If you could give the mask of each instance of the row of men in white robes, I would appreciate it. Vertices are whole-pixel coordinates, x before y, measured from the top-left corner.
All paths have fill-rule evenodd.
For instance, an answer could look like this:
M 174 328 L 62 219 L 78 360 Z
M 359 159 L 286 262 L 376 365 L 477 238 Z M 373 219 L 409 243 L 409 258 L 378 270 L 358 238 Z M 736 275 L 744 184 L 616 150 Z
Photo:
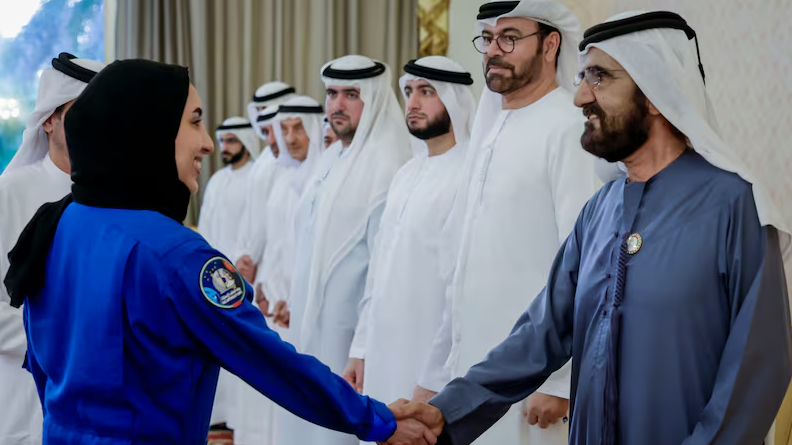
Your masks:
M 214 176 L 207 187 L 198 230 L 236 262 L 258 291 L 257 300 L 272 303 L 263 310 L 278 309 L 282 326 L 290 319 L 290 329 L 281 332 L 304 352 L 316 355 L 338 373 L 343 373 L 361 390 L 386 401 L 400 397 L 426 397 L 443 386 L 457 369 L 479 360 L 512 322 L 527 301 L 465 301 L 465 293 L 517 295 L 509 289 L 524 288 L 531 295 L 525 282 L 534 269 L 538 287 L 560 240 L 564 238 L 580 206 L 595 188 L 591 158 L 578 148 L 582 117 L 573 107 L 561 80 L 539 96 L 535 86 L 555 77 L 548 61 L 530 66 L 533 71 L 514 70 L 513 76 L 488 76 L 488 83 L 514 84 L 497 87 L 523 104 L 526 91 L 537 96 L 520 107 L 501 112 L 498 125 L 485 121 L 500 115 L 496 108 L 479 119 L 481 129 L 500 127 L 496 135 L 473 134 L 485 148 L 468 157 L 465 148 L 472 132 L 475 103 L 466 86 L 470 78 L 457 64 L 441 58 L 430 58 L 407 65 L 411 71 L 399 83 L 407 105 L 407 120 L 390 88 L 390 70 L 381 63 L 360 56 L 347 56 L 324 66 L 321 73 L 328 89 L 326 113 L 340 140 L 322 154 L 313 149 L 303 162 L 280 154 L 278 136 L 284 118 L 276 119 L 278 107 L 298 98 L 287 84 L 271 83 L 260 88 L 248 110 L 248 119 L 230 118 L 216 133 L 228 166 Z M 283 437 L 282 442 L 352 443 L 353 438 L 299 423 L 277 435 L 274 421 L 269 428 L 260 418 L 274 411 L 269 403 L 229 375 L 222 376 L 213 421 L 236 428 L 238 443 L 260 443 L 260 437 Z M 33 209 L 68 192 L 68 180 L 52 197 L 24 200 Z M 534 121 L 535 148 L 519 139 L 519 130 Z M 565 397 L 569 389 L 562 376 L 554 389 L 548 383 L 547 395 Z M 477 335 L 447 337 L 452 324 Z M 515 416 L 513 431 L 531 431 L 524 419 Z M 323 138 L 316 124 L 308 138 L 316 143 Z M 459 345 L 469 356 L 459 363 Z M 268 146 L 262 153 L 255 135 Z M 262 434 L 246 440 L 246 431 Z M 547 248 L 522 248 L 536 243 Z M 302 170 L 301 174 L 284 174 L 290 170 Z M 401 329 L 406 319 L 412 328 Z M 47 157 L 35 159 L 46 165 Z M 436 97 L 434 105 L 425 97 Z
M 324 142 L 323 108 L 315 100 L 295 94 L 294 89 L 280 82 L 271 82 L 259 88 L 249 106 L 249 118 L 235 117 L 228 118 L 217 128 L 216 135 L 225 167 L 214 174 L 207 185 L 198 225 L 199 232 L 219 250 L 236 262 L 240 272 L 254 285 L 256 301 L 264 314 L 270 315 L 277 301 L 284 309 L 291 283 L 290 259 L 294 251 L 290 244 L 294 238 L 293 215 L 302 190 L 320 157 Z M 232 374 L 221 370 L 212 417 L 212 425 L 224 424 L 233 429 L 236 443 L 270 443 L 274 432 L 272 428 L 273 404 Z M 272 319 L 272 325 L 283 337 L 288 333 Z M 264 150 L 259 150 L 259 138 L 266 144 Z
M 390 67 L 363 56 L 346 56 L 326 64 L 320 72 L 326 87 L 325 113 L 339 140 L 321 153 L 284 229 L 277 230 L 266 214 L 277 207 L 267 200 L 280 200 L 274 167 L 248 188 L 247 204 L 227 213 L 240 229 L 236 244 L 224 250 L 266 298 L 265 314 L 277 307 L 272 320 L 280 323 L 280 332 L 302 352 L 316 356 L 362 392 L 388 403 L 399 398 L 428 400 L 454 377 L 461 375 L 503 339 L 544 283 L 554 256 L 571 229 L 582 206 L 605 180 L 620 173 L 613 165 L 604 167 L 580 147 L 585 118 L 573 104 L 572 91 L 580 29 L 578 20 L 565 6 L 549 1 L 523 1 L 506 12 L 480 15 L 477 48 L 484 56 L 487 84 L 478 107 L 468 87 L 473 80 L 458 64 L 444 57 L 429 57 L 408 63 L 399 84 L 406 110 L 401 110 L 390 86 Z M 569 363 L 476 442 L 484 444 L 562 444 L 568 437 Z M 257 413 L 251 419 L 272 442 L 249 441 L 240 424 L 229 418 L 237 443 L 275 443 L 279 445 L 310 443 L 353 444 L 355 437 L 318 428 L 279 411 L 268 427 L 262 421 L 263 407 L 242 410 Z M 269 136 L 281 125 L 277 106 L 256 110 L 253 102 L 248 116 L 252 127 L 269 146 L 284 144 Z M 260 97 L 293 90 L 283 83 L 264 85 L 256 94 Z M 265 285 L 269 275 L 290 277 L 280 289 Z M 271 244 L 279 252 L 272 261 L 264 261 Z
M 471 77 L 458 65 L 445 58 L 427 58 L 408 64 L 399 85 L 407 107 L 403 113 L 390 87 L 390 69 L 381 63 L 361 56 L 346 56 L 323 66 L 321 74 L 327 88 L 326 113 L 339 141 L 322 152 L 321 111 L 296 113 L 309 140 L 305 160 L 286 154 L 283 130 L 291 112 L 278 113 L 281 107 L 319 107 L 284 83 L 274 82 L 260 87 L 248 109 L 248 118 L 228 118 L 216 132 L 226 166 L 207 185 L 198 231 L 232 259 L 255 288 L 264 313 L 275 310 L 280 332 L 303 352 L 315 355 L 361 390 L 388 402 L 400 397 L 425 399 L 494 346 L 528 302 L 518 296 L 536 294 L 558 245 L 568 232 L 580 207 L 596 188 L 593 159 L 579 148 L 583 119 L 564 87 L 572 77 L 568 60 L 575 52 L 560 50 L 558 71 L 553 53 L 562 42 L 574 42 L 575 18 L 560 8 L 559 19 L 553 23 L 558 31 L 506 53 L 497 38 L 488 48 L 498 53 L 488 65 L 488 85 L 474 126 L 475 102 L 467 86 Z M 284 413 L 277 414 L 271 404 L 228 373 L 221 376 L 212 423 L 225 423 L 236 430 L 237 443 L 353 443 L 355 438 L 311 426 Z M 521 435 L 566 437 L 562 422 L 546 430 L 532 426 L 517 412 L 500 423 L 504 426 L 488 433 L 494 443 L 513 443 Z M 535 396 L 538 411 L 553 407 L 556 422 L 565 414 L 568 383 L 563 372 Z M 515 16 L 523 27 L 539 27 L 539 22 Z M 28 200 L 33 211 L 44 201 Z M 509 19 L 500 19 L 497 25 L 505 29 Z M 467 153 L 472 134 L 475 149 Z M 493 301 L 482 300 L 482 295 L 493 295 Z

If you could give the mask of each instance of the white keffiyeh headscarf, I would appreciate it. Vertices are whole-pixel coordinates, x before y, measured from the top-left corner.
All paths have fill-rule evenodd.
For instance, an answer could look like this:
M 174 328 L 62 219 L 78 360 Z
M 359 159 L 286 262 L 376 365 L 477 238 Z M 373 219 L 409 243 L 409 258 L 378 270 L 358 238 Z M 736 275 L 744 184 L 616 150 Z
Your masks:
M 448 58 L 441 56 L 428 56 L 409 63 L 405 67 L 406 73 L 399 79 L 399 86 L 406 103 L 407 99 L 405 91 L 407 82 L 420 79 L 425 81 L 436 90 L 450 117 L 457 145 L 466 147 L 468 143 L 473 126 L 476 109 L 476 102 L 469 86 L 472 82 L 472 78 L 459 64 Z M 426 142 L 415 137 L 411 137 L 414 156 L 426 156 L 428 151 Z
M 227 119 L 216 129 L 216 138 L 219 145 L 222 134 L 234 134 L 241 142 L 250 155 L 253 160 L 257 159 L 260 153 L 260 148 L 258 139 L 253 129 L 253 127 L 248 120 L 242 117 L 235 116 Z
M 261 111 L 265 108 L 271 105 L 278 106 L 296 95 L 293 87 L 281 81 L 274 81 L 263 84 L 258 88 L 253 96 L 252 100 L 247 106 L 247 112 L 249 120 L 259 138 L 266 141 L 261 131 L 261 124 L 257 125 L 256 121 Z
M 587 44 L 580 52 L 580 66 L 585 67 L 589 49 L 596 46 L 618 62 L 629 74 L 644 94 L 668 121 L 688 138 L 694 150 L 714 166 L 737 174 L 753 185 L 754 198 L 761 224 L 775 227 L 780 233 L 783 248 L 789 258 L 789 243 L 792 224 L 782 218 L 780 209 L 792 201 L 780 202 L 773 201 L 761 179 L 748 169 L 735 150 L 722 138 L 714 110 L 701 73 L 695 45 L 681 29 L 655 28 L 630 33 Z M 606 23 L 640 15 L 646 12 L 630 11 L 611 17 Z
M 281 167 L 298 170 L 293 177 L 292 183 L 298 194 L 301 194 L 306 183 L 315 172 L 319 158 L 324 148 L 322 118 L 323 120 L 324 112 L 320 104 L 312 98 L 305 96 L 296 96 L 279 106 L 278 112 L 274 119 L 273 127 L 280 151 L 280 155 L 276 161 Z M 299 118 L 309 139 L 309 146 L 306 158 L 301 162 L 294 159 L 290 154 L 284 138 L 280 123 L 285 120 Z
M 279 105 L 277 104 L 271 104 L 256 112 L 256 117 L 253 122 L 253 127 L 260 140 L 262 140 L 265 147 L 262 151 L 259 162 L 269 162 L 275 159 L 275 156 L 269 144 L 270 140 L 269 137 L 265 137 L 261 128 L 272 125 L 277 114 Z
M 45 69 L 41 74 L 34 112 L 29 117 L 24 131 L 22 144 L 3 173 L 9 172 L 17 168 L 34 163 L 42 159 L 47 155 L 49 148 L 47 135 L 43 128 L 43 124 L 53 113 L 57 108 L 77 98 L 86 86 L 91 77 L 105 67 L 102 63 L 85 59 L 79 59 L 66 53 L 61 53 L 57 59 L 53 59 L 53 66 Z

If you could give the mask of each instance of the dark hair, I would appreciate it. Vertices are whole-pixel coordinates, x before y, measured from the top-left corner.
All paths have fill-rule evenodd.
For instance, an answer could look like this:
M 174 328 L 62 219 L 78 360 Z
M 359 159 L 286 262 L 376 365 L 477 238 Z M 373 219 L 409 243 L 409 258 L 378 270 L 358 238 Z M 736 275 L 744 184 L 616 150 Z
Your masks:
M 541 47 L 544 42 L 545 38 L 554 32 L 559 34 L 559 44 L 555 56 L 555 68 L 557 69 L 558 67 L 561 45 L 563 37 L 560 31 L 556 28 L 552 26 L 539 22 L 537 22 L 539 29 L 538 39 L 540 44 L 539 51 L 541 51 Z
M 647 103 L 648 99 L 641 89 L 635 84 L 635 89 L 636 91 L 633 97 L 633 100 L 636 106 L 646 108 L 646 112 L 648 115 L 648 107 Z M 666 118 L 671 132 L 673 136 L 680 140 L 685 140 L 688 148 L 692 148 L 692 144 L 688 137 L 685 134 L 669 121 Z
M 66 104 L 64 103 L 56 108 L 52 114 L 52 116 L 59 116 L 63 114 L 63 111 L 66 106 Z
M 51 117 L 55 117 L 62 120 L 63 116 L 64 108 L 67 107 L 65 103 L 56 108 L 50 116 Z M 45 130 L 45 134 L 48 141 L 50 135 Z

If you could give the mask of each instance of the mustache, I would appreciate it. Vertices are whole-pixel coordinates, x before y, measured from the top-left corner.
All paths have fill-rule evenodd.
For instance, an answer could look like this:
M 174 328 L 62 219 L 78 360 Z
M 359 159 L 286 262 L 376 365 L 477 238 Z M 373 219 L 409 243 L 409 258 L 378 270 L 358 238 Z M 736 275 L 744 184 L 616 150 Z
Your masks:
M 487 63 L 486 66 L 487 72 L 493 66 L 507 69 L 512 70 L 514 69 L 514 65 L 510 64 L 499 58 L 492 58 L 494 59 L 490 59 Z
M 343 117 L 349 119 L 349 115 L 348 117 L 344 112 L 338 111 L 332 113 L 331 117 Z
M 417 112 L 411 112 L 405 117 L 409 118 L 413 117 L 426 118 L 427 116 L 425 114 Z
M 583 115 L 587 118 L 592 115 L 594 115 L 602 120 L 605 114 L 599 105 L 595 103 L 586 105 L 582 109 Z

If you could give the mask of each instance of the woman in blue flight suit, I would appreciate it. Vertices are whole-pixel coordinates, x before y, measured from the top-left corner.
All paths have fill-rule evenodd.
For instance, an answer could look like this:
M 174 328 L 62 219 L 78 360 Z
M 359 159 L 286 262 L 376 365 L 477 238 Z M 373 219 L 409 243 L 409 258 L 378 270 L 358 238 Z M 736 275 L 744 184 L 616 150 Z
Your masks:
M 11 267 L 5 281 L 15 307 L 23 304 L 28 346 L 26 366 L 35 379 L 44 411 L 44 444 L 205 444 L 220 365 L 231 371 L 277 403 L 306 420 L 371 441 L 398 439 L 434 442 L 435 436 L 415 423 L 397 425 L 393 412 L 384 404 L 356 393 L 346 382 L 313 357 L 301 355 L 269 329 L 261 313 L 250 302 L 254 292 L 233 265 L 198 234 L 183 226 L 191 193 L 197 191 L 202 158 L 214 150 L 203 124 L 200 100 L 184 67 L 139 60 L 115 61 L 96 76 L 66 114 L 65 126 L 72 167 L 73 193 L 61 201 L 43 206 L 29 223 L 10 255 Z

